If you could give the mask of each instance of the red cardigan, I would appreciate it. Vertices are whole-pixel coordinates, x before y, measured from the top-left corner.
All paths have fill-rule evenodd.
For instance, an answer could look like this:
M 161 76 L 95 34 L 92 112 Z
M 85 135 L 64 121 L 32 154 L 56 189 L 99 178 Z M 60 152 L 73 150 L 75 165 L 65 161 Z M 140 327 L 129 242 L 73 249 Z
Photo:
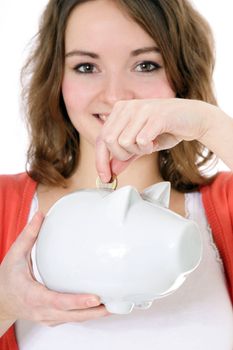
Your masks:
M 200 188 L 202 194 L 203 202 L 208 220 L 213 232 L 215 242 L 220 252 L 225 268 L 227 281 L 232 302 L 233 302 L 233 173 L 227 172 L 223 172 L 218 175 L 211 185 Z M 0 263 L 15 240 L 26 224 L 28 217 L 32 199 L 34 195 L 37 184 L 25 173 L 14 175 L 9 176 L 5 175 L 0 176 L 0 220 L 1 224 L 0 229 Z M 14 329 L 13 325 L 0 339 L 0 350 L 18 350 Z

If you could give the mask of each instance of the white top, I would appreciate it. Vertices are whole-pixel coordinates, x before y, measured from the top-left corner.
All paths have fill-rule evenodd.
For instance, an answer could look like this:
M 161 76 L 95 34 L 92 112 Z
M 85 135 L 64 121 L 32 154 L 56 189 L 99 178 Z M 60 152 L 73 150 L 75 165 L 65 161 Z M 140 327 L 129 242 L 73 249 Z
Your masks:
M 39 325 L 28 321 L 20 320 L 16 322 L 16 335 L 20 350 L 72 350 L 76 349 L 87 350 L 95 349 L 106 350 L 132 350 L 152 349 L 171 350 L 233 350 L 233 313 L 230 299 L 227 290 L 222 263 L 217 249 L 213 241 L 211 230 L 206 220 L 200 192 L 185 194 L 186 217 L 198 222 L 203 238 L 204 249 L 202 261 L 199 266 L 176 292 L 171 295 L 153 302 L 151 308 L 147 310 L 134 309 L 129 315 L 112 315 L 108 317 L 82 323 L 71 323 L 58 326 L 53 328 Z M 36 194 L 32 203 L 29 221 L 38 207 L 38 202 Z M 33 267 L 36 278 L 41 281 L 35 262 L 35 248 L 32 252 Z

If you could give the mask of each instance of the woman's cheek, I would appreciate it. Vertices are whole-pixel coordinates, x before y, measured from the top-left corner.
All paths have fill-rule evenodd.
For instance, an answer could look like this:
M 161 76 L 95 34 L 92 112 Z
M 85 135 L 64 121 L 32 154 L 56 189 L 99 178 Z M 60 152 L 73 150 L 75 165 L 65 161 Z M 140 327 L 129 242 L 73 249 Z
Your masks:
M 88 99 L 87 93 L 85 93 L 85 89 L 80 87 L 80 85 L 68 80 L 64 79 L 62 85 L 62 90 L 63 98 L 69 115 L 71 113 L 76 113 L 82 111 L 85 107 L 87 103 Z
M 146 84 L 148 85 L 143 87 L 145 88 L 143 89 L 145 96 L 142 98 L 174 98 L 176 95 L 172 88 L 167 80 L 168 79 L 160 79 L 162 80 L 157 80 L 155 83 L 151 84 Z
M 69 82 L 69 80 L 65 78 L 64 77 L 62 84 L 62 93 L 65 105 L 68 112 L 69 114 L 69 110 L 72 108 L 74 97 L 74 93 L 73 84 Z

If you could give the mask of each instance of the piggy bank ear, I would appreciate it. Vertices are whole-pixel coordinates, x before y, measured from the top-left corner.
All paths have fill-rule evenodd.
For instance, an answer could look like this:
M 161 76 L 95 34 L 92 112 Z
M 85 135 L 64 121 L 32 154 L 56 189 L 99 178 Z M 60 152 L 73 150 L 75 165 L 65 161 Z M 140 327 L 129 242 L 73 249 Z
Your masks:
M 110 219 L 119 224 L 123 223 L 131 206 L 135 203 L 142 200 L 141 196 L 135 188 L 131 186 L 125 186 L 115 191 L 114 191 L 105 197 L 103 198 L 104 212 Z
M 141 193 L 142 198 L 153 203 L 153 202 L 158 204 L 158 203 L 164 207 L 168 208 L 169 207 L 170 195 L 171 186 L 170 182 L 160 182 L 162 183 L 158 183 L 147 188 Z

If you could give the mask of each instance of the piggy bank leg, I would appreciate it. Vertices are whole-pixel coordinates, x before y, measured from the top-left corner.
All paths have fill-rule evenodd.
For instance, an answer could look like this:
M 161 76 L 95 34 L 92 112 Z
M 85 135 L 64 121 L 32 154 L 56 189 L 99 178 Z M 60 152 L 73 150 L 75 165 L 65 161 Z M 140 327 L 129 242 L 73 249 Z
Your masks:
M 106 308 L 110 313 L 119 314 L 129 314 L 132 310 L 134 306 L 134 303 L 126 302 L 119 302 L 115 301 L 117 302 L 104 302 Z
M 152 303 L 152 301 L 145 301 L 143 302 L 137 303 L 135 304 L 135 308 L 142 309 L 147 309 L 151 307 Z

